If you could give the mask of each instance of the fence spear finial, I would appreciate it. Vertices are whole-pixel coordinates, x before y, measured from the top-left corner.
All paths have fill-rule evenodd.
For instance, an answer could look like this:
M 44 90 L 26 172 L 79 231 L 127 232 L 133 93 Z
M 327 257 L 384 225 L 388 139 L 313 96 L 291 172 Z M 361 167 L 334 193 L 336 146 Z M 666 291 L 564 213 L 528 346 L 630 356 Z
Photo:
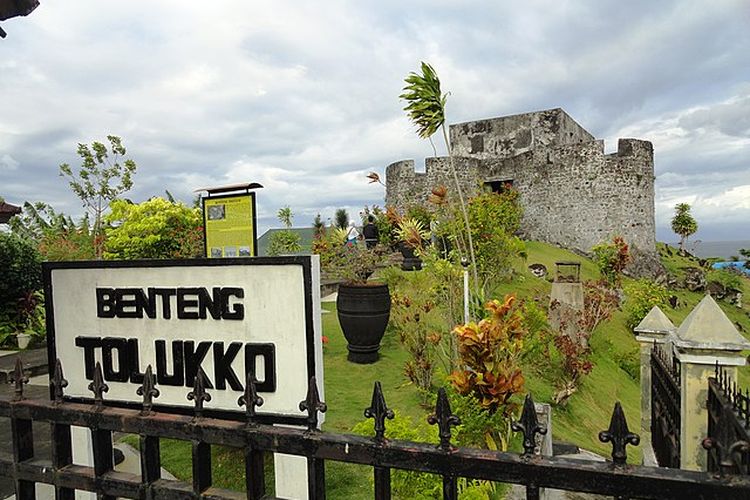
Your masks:
M 327 406 L 326 403 L 321 401 L 319 395 L 315 376 L 310 378 L 306 399 L 299 403 L 299 407 L 300 411 L 307 411 L 308 415 L 307 419 L 308 429 L 309 431 L 317 430 L 318 422 L 318 411 L 324 414 L 327 410 Z
M 94 399 L 95 405 L 100 406 L 103 404 L 103 394 L 109 391 L 109 387 L 104 381 L 102 370 L 101 363 L 97 361 L 95 367 L 93 378 L 92 382 L 88 385 L 88 389 L 94 393 Z
M 615 465 L 625 465 L 627 460 L 626 444 L 637 445 L 640 443 L 640 436 L 634 433 L 630 432 L 623 409 L 619 401 L 615 405 L 608 430 L 599 433 L 599 440 L 604 443 L 608 442 L 612 442 L 612 460 Z
M 21 360 L 20 356 L 17 356 L 14 370 L 10 380 L 14 385 L 14 400 L 19 401 L 24 399 L 23 392 L 23 386 L 29 382 L 29 378 L 25 374 L 23 370 L 23 364 Z
M 381 383 L 377 380 L 374 385 L 371 403 L 370 407 L 364 410 L 364 416 L 367 418 L 373 418 L 374 420 L 375 437 L 376 441 L 383 441 L 385 432 L 385 418 L 393 419 L 395 415 L 393 411 L 387 407 L 382 390 Z
M 68 381 L 64 378 L 63 373 L 61 362 L 59 358 L 57 358 L 55 364 L 53 376 L 50 382 L 52 388 L 54 403 L 61 403 L 63 399 L 64 395 L 64 390 L 68 385 Z
M 156 379 L 153 373 L 152 366 L 149 364 L 144 375 L 142 385 L 136 389 L 136 394 L 143 397 L 143 401 L 142 403 L 143 407 L 142 414 L 146 414 L 150 413 L 153 403 L 153 399 L 160 397 L 160 391 L 156 387 Z
M 194 378 L 194 383 L 193 390 L 187 394 L 187 399 L 190 401 L 194 401 L 194 411 L 195 417 L 199 418 L 202 417 L 204 402 L 210 402 L 212 398 L 210 394 L 206 390 L 206 383 L 207 377 L 201 366 L 199 367 L 195 377 Z
M 258 395 L 256 385 L 257 381 L 253 373 L 247 373 L 244 394 L 238 398 L 238 406 L 245 406 L 246 410 L 246 416 L 249 423 L 252 423 L 256 415 L 256 407 L 260 407 L 265 403 L 262 397 Z
M 456 415 L 452 414 L 449 401 L 444 387 L 441 387 L 438 392 L 437 402 L 436 403 L 435 414 L 429 416 L 427 420 L 430 425 L 438 424 L 440 441 L 440 448 L 445 451 L 449 451 L 452 447 L 450 442 L 451 438 L 451 432 L 450 427 L 460 425 L 461 421 Z
M 536 447 L 536 435 L 539 434 L 543 435 L 547 433 L 546 427 L 540 425 L 537 418 L 535 406 L 531 395 L 527 393 L 524 403 L 520 420 L 511 424 L 511 429 L 516 432 L 522 432 L 524 437 L 523 441 L 524 455 L 533 455 Z

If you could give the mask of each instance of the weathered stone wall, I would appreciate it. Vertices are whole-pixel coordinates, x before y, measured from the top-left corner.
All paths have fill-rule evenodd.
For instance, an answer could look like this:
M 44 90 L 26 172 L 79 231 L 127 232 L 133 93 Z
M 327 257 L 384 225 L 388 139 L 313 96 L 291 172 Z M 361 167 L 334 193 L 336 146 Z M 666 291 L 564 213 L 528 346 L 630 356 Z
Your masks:
M 433 188 L 442 185 L 446 186 L 451 194 L 455 192 L 455 182 L 450 169 L 450 159 L 446 157 L 427 157 L 425 161 L 425 172 L 416 172 L 414 160 L 397 161 L 386 168 L 386 205 L 391 205 L 403 211 L 410 205 L 425 203 Z M 464 196 L 469 196 L 476 193 L 480 187 L 484 174 L 481 170 L 480 162 L 472 158 L 460 157 L 454 157 L 456 171 Z
M 479 159 L 503 159 L 530 151 L 550 147 L 594 141 L 596 139 L 561 109 L 555 109 L 450 125 L 450 138 L 454 155 L 472 157 Z
M 586 253 L 596 244 L 617 235 L 623 236 L 637 259 L 630 272 L 637 275 L 655 274 L 659 268 L 655 245 L 653 149 L 650 142 L 634 139 L 619 139 L 617 152 L 605 155 L 603 141 L 597 140 L 560 109 L 455 125 L 450 129 L 459 180 L 466 194 L 475 193 L 484 182 L 511 181 L 520 194 L 524 212 L 521 228 L 525 238 L 544 241 Z M 447 158 L 427 158 L 425 173 L 415 173 L 413 161 L 397 162 L 386 168 L 386 203 L 402 209 L 411 204 L 424 202 L 433 187 L 442 184 L 455 192 Z

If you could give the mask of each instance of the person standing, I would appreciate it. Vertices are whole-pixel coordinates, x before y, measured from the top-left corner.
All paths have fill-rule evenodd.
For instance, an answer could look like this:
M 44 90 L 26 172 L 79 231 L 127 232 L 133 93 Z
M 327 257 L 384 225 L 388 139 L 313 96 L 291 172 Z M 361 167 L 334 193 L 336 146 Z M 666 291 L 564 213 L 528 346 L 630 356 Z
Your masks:
M 367 224 L 363 228 L 363 234 L 367 250 L 368 249 L 373 249 L 377 245 L 379 238 L 379 232 L 377 227 L 374 223 L 374 215 L 368 215 Z

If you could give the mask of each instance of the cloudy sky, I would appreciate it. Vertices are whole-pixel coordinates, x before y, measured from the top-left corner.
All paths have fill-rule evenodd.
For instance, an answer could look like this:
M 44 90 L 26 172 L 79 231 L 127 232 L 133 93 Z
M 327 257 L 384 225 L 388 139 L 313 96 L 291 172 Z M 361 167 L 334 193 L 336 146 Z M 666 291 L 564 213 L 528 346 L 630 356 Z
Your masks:
M 364 204 L 383 203 L 384 188 L 366 182 L 366 173 L 403 158 L 421 159 L 432 154 L 430 144 L 417 138 L 398 101 L 404 76 L 424 59 L 434 65 L 450 95 L 447 110 L 450 123 L 561 106 L 614 152 L 618 136 L 653 140 L 656 158 L 658 239 L 675 241 L 668 225 L 675 202 L 689 202 L 700 225 L 698 240 L 750 239 L 750 3 L 745 0 L 665 1 L 449 1 L 237 1 L 203 2 L 180 0 L 41 0 L 41 6 L 29 16 L 1 23 L 9 37 L 0 41 L 0 195 L 13 203 L 42 200 L 67 213 L 80 215 L 82 208 L 58 173 L 59 163 L 77 164 L 76 145 L 119 134 L 139 168 L 129 197 L 137 202 L 168 191 L 189 202 L 195 188 L 237 182 L 260 181 L 259 208 L 261 230 L 274 225 L 276 209 L 289 204 L 297 225 L 309 225 L 316 212 L 330 218 L 337 207 L 346 207 L 355 215 Z

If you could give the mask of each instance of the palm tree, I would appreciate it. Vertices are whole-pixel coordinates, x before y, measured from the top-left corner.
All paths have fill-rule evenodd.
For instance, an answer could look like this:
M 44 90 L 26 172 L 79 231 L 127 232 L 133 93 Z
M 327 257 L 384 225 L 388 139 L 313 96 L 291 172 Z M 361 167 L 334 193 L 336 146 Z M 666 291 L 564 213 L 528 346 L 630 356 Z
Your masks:
M 475 285 L 479 285 L 476 262 L 468 214 L 461 187 L 455 167 L 450 143 L 445 125 L 445 105 L 448 94 L 441 93 L 440 81 L 434 69 L 427 63 L 421 62 L 421 75 L 412 71 L 405 79 L 406 85 L 403 93 L 399 97 L 408 103 L 404 108 L 410 119 L 416 126 L 419 137 L 429 139 L 441 128 L 449 157 L 450 168 L 456 187 L 464 222 Z
M 686 203 L 680 203 L 675 206 L 675 214 L 671 222 L 672 229 L 676 234 L 680 236 L 679 248 L 683 253 L 685 250 L 685 244 L 689 236 L 693 234 L 697 231 L 698 227 L 697 223 L 690 213 L 691 206 Z

